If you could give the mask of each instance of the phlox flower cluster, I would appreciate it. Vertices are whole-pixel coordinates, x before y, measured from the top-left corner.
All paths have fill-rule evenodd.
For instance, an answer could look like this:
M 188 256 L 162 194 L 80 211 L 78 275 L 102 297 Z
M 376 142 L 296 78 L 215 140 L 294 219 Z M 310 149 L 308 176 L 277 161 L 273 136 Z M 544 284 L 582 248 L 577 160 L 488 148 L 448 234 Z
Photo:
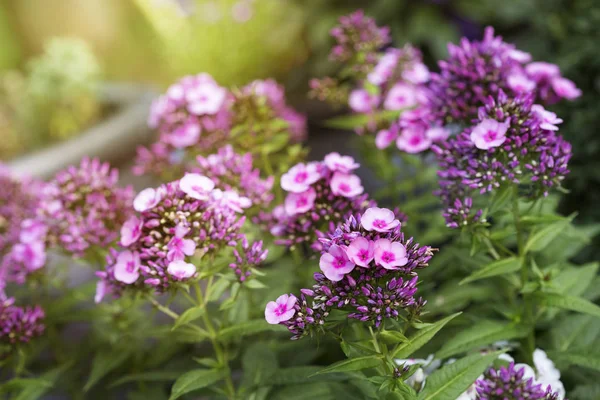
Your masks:
M 501 90 L 512 97 L 526 93 L 534 93 L 534 101 L 545 105 L 554 103 L 562 99 L 572 100 L 580 96 L 581 92 L 571 81 L 561 76 L 559 66 L 544 62 L 533 62 L 531 55 L 518 49 L 512 44 L 504 42 L 501 37 L 494 35 L 493 27 L 487 27 L 482 41 L 471 41 L 463 37 L 459 45 L 448 44 L 448 58 L 438 62 L 440 72 L 431 74 L 431 83 L 428 87 L 431 91 L 432 110 L 438 118 L 447 123 L 451 122 L 468 123 L 477 116 L 478 110 L 490 95 L 496 97 Z
M 323 329 L 331 310 L 337 309 L 347 312 L 347 317 L 371 324 L 376 327 L 382 327 L 387 319 L 398 319 L 403 310 L 411 316 L 418 315 L 426 301 L 415 298 L 418 278 L 417 270 L 426 267 L 434 252 L 430 246 L 420 246 L 411 238 L 407 240 L 401 230 L 400 222 L 392 210 L 371 207 L 356 219 L 352 216 L 339 226 L 335 233 L 328 238 L 321 239 L 323 250 L 319 263 L 321 271 L 314 275 L 315 282 L 312 288 L 302 289 L 300 298 L 286 294 L 267 304 L 265 314 L 268 323 L 286 325 L 295 340 Z
M 130 217 L 121 227 L 120 250 L 113 249 L 108 257 L 106 270 L 96 273 L 101 279 L 98 285 L 96 301 L 100 301 L 108 291 L 118 296 L 126 287 L 149 288 L 162 293 L 175 283 L 191 279 L 197 275 L 197 267 L 191 262 L 200 258 L 214 255 L 227 246 L 235 247 L 243 237 L 240 230 L 246 218 L 238 213 L 252 204 L 249 199 L 238 195 L 232 191 L 223 191 L 216 189 L 213 181 L 203 175 L 188 173 L 182 179 L 163 185 L 156 189 L 148 188 L 141 191 L 134 200 L 133 206 L 137 214 Z M 254 247 L 240 260 L 261 258 L 262 254 Z
M 233 248 L 234 261 L 228 265 L 234 272 L 239 281 L 242 282 L 246 281 L 252 274 L 252 269 L 261 264 L 265 261 L 268 255 L 268 249 L 263 249 L 263 242 L 261 241 L 250 243 L 244 235 L 241 241 L 241 249 Z
M 12 346 L 22 343 L 26 343 L 34 338 L 42 335 L 45 329 L 44 323 L 45 314 L 40 306 L 28 307 L 21 307 L 14 304 L 14 298 L 7 298 L 2 294 L 0 301 L 0 343 Z
M 302 141 L 306 135 L 306 122 L 304 117 L 286 104 L 284 89 L 273 80 L 255 81 L 240 89 L 230 90 L 221 86 L 208 74 L 203 73 L 193 76 L 186 76 L 168 88 L 167 92 L 153 102 L 147 124 L 159 133 L 158 141 L 147 147 L 139 147 L 134 172 L 139 175 L 146 173 L 163 175 L 167 172 L 183 173 L 197 155 L 205 155 L 214 152 L 228 141 L 241 145 L 233 147 L 247 148 L 242 145 L 248 140 L 235 140 L 239 136 L 233 133 L 240 129 L 257 130 L 251 134 L 262 135 L 268 123 L 278 119 L 284 121 L 292 141 Z
M 338 223 L 349 216 L 363 211 L 373 203 L 366 196 L 360 178 L 352 172 L 360 166 L 352 157 L 344 156 L 334 152 L 329 154 L 321 162 L 300 163 L 294 166 L 281 177 L 281 186 L 287 193 L 284 203 L 276 207 L 272 214 L 273 223 L 270 230 L 272 234 L 278 238 L 277 243 L 290 247 L 305 242 L 312 243 L 316 241 L 317 231 L 326 228 L 329 221 Z
M 251 201 L 254 206 L 264 209 L 270 204 L 274 197 L 272 190 L 274 178 L 272 175 L 265 179 L 261 179 L 261 171 L 257 168 L 253 167 L 253 157 L 251 153 L 241 154 L 236 153 L 231 145 L 227 145 L 219 149 L 217 153 L 206 156 L 197 156 L 198 165 L 190 168 L 190 172 L 198 173 L 207 177 L 213 181 L 217 187 L 229 191 L 235 191 L 243 194 Z
M 478 210 L 475 215 L 470 215 L 472 204 L 471 193 L 476 192 L 483 194 L 509 184 L 517 184 L 532 197 L 546 196 L 550 188 L 558 186 L 568 173 L 568 162 L 571 156 L 571 145 L 557 134 L 557 124 L 563 122 L 553 113 L 546 110 L 540 105 L 533 104 L 533 98 L 531 94 L 520 95 L 511 99 L 500 90 L 496 98 L 489 97 L 479 111 L 477 120 L 460 134 L 433 148 L 438 158 L 440 168 L 438 172 L 440 187 L 439 193 L 446 206 L 445 216 L 448 226 L 455 228 L 478 220 L 481 214 Z
M 130 206 L 134 194 L 131 187 L 119 187 L 118 182 L 118 171 L 110 167 L 108 163 L 102 163 L 97 159 L 86 159 L 78 166 L 72 166 L 58 173 L 53 179 L 43 186 L 35 213 L 21 223 L 19 242 L 12 249 L 8 257 L 9 279 L 22 283 L 28 274 L 43 267 L 46 260 L 46 249 L 56 248 L 75 257 L 83 257 L 94 247 L 104 247 L 110 245 L 117 239 L 120 225 L 131 215 Z

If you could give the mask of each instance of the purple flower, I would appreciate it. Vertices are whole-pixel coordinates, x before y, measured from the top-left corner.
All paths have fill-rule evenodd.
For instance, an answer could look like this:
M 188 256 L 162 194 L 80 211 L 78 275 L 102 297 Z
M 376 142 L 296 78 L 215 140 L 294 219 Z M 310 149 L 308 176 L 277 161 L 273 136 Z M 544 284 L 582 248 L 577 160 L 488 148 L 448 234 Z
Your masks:
M 396 140 L 396 144 L 399 149 L 411 154 L 418 153 L 428 150 L 431 146 L 433 142 L 427 135 L 425 131 L 418 128 L 409 128 L 402 130 L 400 136 Z
M 348 174 L 340 172 L 335 172 L 331 180 L 331 189 L 333 194 L 341 196 L 348 198 L 352 198 L 362 194 L 364 190 L 359 177 L 353 174 Z
M 363 10 L 359 10 L 349 15 L 340 17 L 338 26 L 334 27 L 330 32 L 331 36 L 336 40 L 336 44 L 333 48 L 330 54 L 330 58 L 338 61 L 345 62 L 350 60 L 358 54 L 369 55 L 389 43 L 391 39 L 388 27 L 382 28 L 378 27 L 373 19 L 365 16 Z
M 328 279 L 335 282 L 342 280 L 345 274 L 350 272 L 355 268 L 355 264 L 349 260 L 345 250 L 336 245 L 332 245 L 327 253 L 325 253 L 321 256 L 319 264 L 321 270 Z
M 290 320 L 295 314 L 294 306 L 297 302 L 297 298 L 293 295 L 283 294 L 274 301 L 269 302 L 266 306 L 265 311 L 265 317 L 266 321 L 270 324 L 278 324 L 282 322 Z
M 252 201 L 248 198 L 244 196 L 240 196 L 236 191 L 232 190 L 227 190 L 223 191 L 220 189 L 214 189 L 211 193 L 211 197 L 213 201 L 238 213 L 243 213 L 245 209 L 246 209 L 252 206 Z
M 188 104 L 187 109 L 192 113 L 196 115 L 201 115 L 206 114 L 213 115 L 217 113 L 224 104 L 227 95 L 227 91 L 218 85 L 210 75 L 203 73 L 193 77 L 194 81 L 184 92 L 183 87 L 177 88 L 176 94 L 184 96 Z
M 171 275 L 176 279 L 180 280 L 184 280 L 192 277 L 196 272 L 196 268 L 193 264 L 185 262 L 181 258 L 170 262 L 167 268 L 167 272 Z
M 380 100 L 378 95 L 369 93 L 366 89 L 357 89 L 350 92 L 348 103 L 351 109 L 356 112 L 361 113 L 369 113 L 373 111 L 378 105 Z
M 0 300 L 0 342 L 10 345 L 8 349 L 13 349 L 13 345 L 30 342 L 28 341 L 43 334 L 45 327 L 43 323 L 45 316 L 43 309 L 39 306 L 31 307 L 19 307 L 14 305 L 14 298 L 10 298 Z
M 120 232 L 121 234 L 121 238 L 120 243 L 123 247 L 127 247 L 136 242 L 141 237 L 143 224 L 141 220 L 135 216 L 131 216 L 123 225 Z
M 151 188 L 146 188 L 138 193 L 134 200 L 133 205 L 134 209 L 139 212 L 143 212 L 151 209 L 155 207 L 162 199 L 162 193 L 158 190 Z
M 347 174 L 358 168 L 361 164 L 356 163 L 352 157 L 348 156 L 342 156 L 336 152 L 332 152 L 325 156 L 324 161 L 325 165 L 332 171 Z
M 357 237 L 351 242 L 346 251 L 347 254 L 350 260 L 358 266 L 368 268 L 375 255 L 375 243 L 369 240 L 362 237 Z
M 140 258 L 138 253 L 125 250 L 118 255 L 116 264 L 114 266 L 114 276 L 116 280 L 122 282 L 126 284 L 130 284 L 134 282 L 138 279 L 139 275 L 140 263 Z
M 394 229 L 400 225 L 400 223 L 393 211 L 383 208 L 371 207 L 365 211 L 361 218 L 362 227 L 368 231 L 388 232 Z
M 306 213 L 313 208 L 317 194 L 313 188 L 309 188 L 308 190 L 302 193 L 289 193 L 286 197 L 284 205 L 284 208 L 287 215 L 292 216 L 298 214 Z
M 245 237 L 242 240 L 242 245 L 239 251 L 237 247 L 233 250 L 235 261 L 228 265 L 232 269 L 233 269 L 240 282 L 244 282 L 250 278 L 252 273 L 252 270 L 257 267 L 265 261 L 268 255 L 268 249 L 263 249 L 263 241 L 255 241 L 251 245 Z
M 318 165 L 315 163 L 303 164 L 305 163 L 299 163 L 293 167 L 286 173 L 281 176 L 281 187 L 285 190 L 290 192 L 299 193 L 305 192 L 314 183 L 322 177 L 318 169 Z
M 408 258 L 406 256 L 406 250 L 402 243 L 396 242 L 392 242 L 387 239 L 378 239 L 375 243 L 374 255 L 375 263 L 387 269 L 392 270 L 404 266 L 408 262 Z
M 403 83 L 397 83 L 390 89 L 386 97 L 383 107 L 387 110 L 401 110 L 409 108 L 416 106 L 418 101 L 417 98 L 416 88 L 411 85 Z
M 202 175 L 193 173 L 187 173 L 180 181 L 180 189 L 189 196 L 194 199 L 200 200 L 204 200 L 208 199 L 208 193 L 212 191 L 215 186 L 213 181 L 206 177 Z
M 194 255 L 196 248 L 196 243 L 191 239 L 184 239 L 190 229 L 184 226 L 180 225 L 175 228 L 174 235 L 167 245 L 168 252 L 167 253 L 167 259 L 170 261 L 181 260 L 185 259 L 185 255 L 190 256 Z
M 551 82 L 552 88 L 558 97 L 565 98 L 569 100 L 573 100 L 581 96 L 582 91 L 575 86 L 575 83 L 568 79 L 561 77 L 555 77 Z
M 509 127 L 510 123 L 508 119 L 503 122 L 499 122 L 493 119 L 484 119 L 471 130 L 470 138 L 474 145 L 479 149 L 485 150 L 502 145 L 506 139 L 506 133 Z
M 378 132 L 376 136 L 375 142 L 377 149 L 384 149 L 390 146 L 389 145 L 397 140 L 399 133 L 397 125 L 394 125 L 388 129 L 384 129 Z

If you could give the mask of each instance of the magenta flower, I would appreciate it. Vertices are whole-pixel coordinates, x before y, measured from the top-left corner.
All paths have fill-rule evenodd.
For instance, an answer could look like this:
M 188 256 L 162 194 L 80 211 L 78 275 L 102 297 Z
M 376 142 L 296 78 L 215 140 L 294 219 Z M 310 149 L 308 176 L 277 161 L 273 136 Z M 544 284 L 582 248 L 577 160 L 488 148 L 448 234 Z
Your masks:
M 529 76 L 531 76 L 534 80 L 539 81 L 559 76 L 561 71 L 557 65 L 545 62 L 533 62 L 525 66 L 525 70 Z
M 196 268 L 193 264 L 185 262 L 183 259 L 177 259 L 170 262 L 167 268 L 167 271 L 170 275 L 179 280 L 184 280 L 192 277 L 196 272 Z
M 208 199 L 208 194 L 213 190 L 215 186 L 213 181 L 206 177 L 202 175 L 194 173 L 186 173 L 184 177 L 180 181 L 180 189 L 189 196 L 194 199 L 200 200 L 204 200 Z
M 375 242 L 374 257 L 375 263 L 389 270 L 397 269 L 407 264 L 408 260 L 405 247 L 399 242 L 392 242 L 387 239 L 380 239 Z
M 180 260 L 184 260 L 186 255 L 190 256 L 194 255 L 196 248 L 195 242 L 191 239 L 184 239 L 190 229 L 185 227 L 179 224 L 175 229 L 175 234 L 172 238 L 167 245 L 168 252 L 167 253 L 167 259 L 170 261 Z
M 582 92 L 581 90 L 577 88 L 574 82 L 568 79 L 561 77 L 557 77 L 551 80 L 551 84 L 554 91 L 559 97 L 564 98 L 571 100 L 575 99 L 581 96 Z
M 421 62 L 414 62 L 416 63 L 409 64 L 407 68 L 404 69 L 402 73 L 402 77 L 404 80 L 413 84 L 422 84 L 428 82 L 430 78 L 430 74 L 429 70 L 426 65 Z
M 355 268 L 355 264 L 349 260 L 345 250 L 336 245 L 332 245 L 327 253 L 325 253 L 321 256 L 319 264 L 321 270 L 328 279 L 334 282 L 337 282 L 343 279 L 344 275 L 350 272 Z
M 158 205 L 162 199 L 162 194 L 160 190 L 156 190 L 152 188 L 146 188 L 138 193 L 134 200 L 133 205 L 134 209 L 139 212 L 143 212 L 151 209 Z
M 43 323 L 45 316 L 43 309 L 39 306 L 29 307 L 19 307 L 14 305 L 14 298 L 4 298 L 0 300 L 0 343 L 8 344 L 8 351 L 15 349 L 16 344 L 29 342 L 30 340 L 43 334 L 45 327 Z
M 351 109 L 356 112 L 361 113 L 370 113 L 378 106 L 379 102 L 379 96 L 375 94 L 371 94 L 367 91 L 363 89 L 356 89 L 350 93 L 348 102 Z
M 543 106 L 539 105 L 531 105 L 531 111 L 535 113 L 542 121 L 539 127 L 546 130 L 554 131 L 558 131 L 558 127 L 556 125 L 560 124 L 564 121 L 562 119 L 557 117 L 557 115 L 553 112 L 545 110 Z
M 132 252 L 127 250 L 120 253 L 117 258 L 117 261 L 114 267 L 114 276 L 116 280 L 126 284 L 131 284 L 135 282 L 140 275 L 139 271 L 140 267 L 140 258 L 138 252 Z
M 385 208 L 371 207 L 365 211 L 361 218 L 361 224 L 364 229 L 368 231 L 388 232 L 400 225 L 400 221 L 396 217 L 393 211 Z
M 416 88 L 411 85 L 403 83 L 398 83 L 390 89 L 386 98 L 383 105 L 386 110 L 401 110 L 412 107 L 417 105 L 417 99 Z
M 310 163 L 306 164 L 300 163 L 293 167 L 286 173 L 281 176 L 281 187 L 285 190 L 290 192 L 299 193 L 305 192 L 314 183 L 322 177 L 318 169 L 316 163 Z
M 297 299 L 294 295 L 290 294 L 283 294 L 274 301 L 269 302 L 266 306 L 265 311 L 265 317 L 266 321 L 270 324 L 278 324 L 290 320 L 294 316 L 295 312 L 294 307 L 297 301 Z
M 311 188 L 306 191 L 302 193 L 289 193 L 286 197 L 284 205 L 285 212 L 289 215 L 294 215 L 298 214 L 305 213 L 312 209 L 317 195 L 315 190 Z
M 362 194 L 365 191 L 358 176 L 351 174 L 347 174 L 339 172 L 335 172 L 331 180 L 331 189 L 333 194 L 349 198 L 352 198 Z
M 249 198 L 239 195 L 236 191 L 232 190 L 227 190 L 223 191 L 220 189 L 214 189 L 211 193 L 211 198 L 217 203 L 234 211 L 238 213 L 243 213 L 245 208 L 246 209 L 252 206 L 252 202 Z
M 425 135 L 427 138 L 433 142 L 437 142 L 447 140 L 450 135 L 450 134 L 449 130 L 443 127 L 435 126 L 426 130 Z
M 46 247 L 43 241 L 35 241 L 31 242 L 22 242 L 13 246 L 9 259 L 13 262 L 19 263 L 25 267 L 28 273 L 42 268 L 46 262 Z M 21 283 L 24 279 L 16 279 Z
M 397 125 L 393 125 L 388 129 L 384 129 L 378 132 L 376 136 L 375 143 L 376 147 L 381 150 L 390 146 L 393 142 L 397 140 L 399 133 Z
M 487 150 L 501 145 L 506 141 L 506 136 L 505 136 L 510 124 L 509 120 L 502 122 L 487 118 L 482 121 L 474 127 L 470 135 L 471 140 L 478 149 Z
M 120 231 L 121 235 L 121 239 L 120 243 L 123 247 L 127 247 L 136 242 L 140 238 L 142 231 L 143 223 L 138 217 L 132 216 L 124 223 Z
M 400 135 L 396 141 L 397 148 L 412 154 L 422 152 L 429 149 L 433 143 L 431 139 L 426 136 L 426 131 L 422 130 L 418 128 L 408 128 L 402 130 Z
M 324 161 L 325 165 L 332 171 L 338 171 L 347 174 L 358 168 L 361 164 L 356 163 L 352 157 L 348 156 L 342 156 L 336 152 L 332 152 L 325 156 Z
M 534 91 L 536 87 L 536 82 L 530 79 L 525 75 L 521 73 L 513 74 L 507 77 L 507 84 L 510 89 L 517 93 L 528 93 Z
M 531 62 L 532 58 L 531 54 L 528 53 L 517 49 L 510 49 L 508 53 L 509 58 L 522 64 Z
M 201 134 L 201 130 L 198 123 L 194 118 L 190 118 L 182 125 L 176 128 L 168 135 L 166 135 L 166 141 L 178 149 L 185 148 L 192 146 L 197 143 L 199 139 Z
M 96 285 L 96 290 L 94 298 L 94 302 L 97 304 L 101 302 L 104 297 L 108 292 L 108 286 L 107 282 L 103 280 L 99 280 Z
M 367 76 L 367 81 L 373 84 L 378 86 L 383 84 L 387 82 L 392 76 L 398 64 L 400 57 L 400 52 L 396 49 L 391 49 L 384 53 L 381 57 L 378 62 L 373 69 Z
M 374 242 L 363 237 L 356 237 L 350 244 L 346 249 L 346 253 L 350 260 L 352 262 L 361 267 L 368 268 L 370 263 L 374 258 L 375 244 Z
M 190 112 L 196 115 L 201 115 L 205 114 L 214 115 L 220 110 L 224 103 L 227 93 L 226 89 L 219 86 L 210 75 L 203 73 L 192 78 L 196 81 L 188 89 L 185 93 L 185 98 L 188 103 L 187 107 Z M 181 90 L 182 94 L 183 96 L 183 90 Z

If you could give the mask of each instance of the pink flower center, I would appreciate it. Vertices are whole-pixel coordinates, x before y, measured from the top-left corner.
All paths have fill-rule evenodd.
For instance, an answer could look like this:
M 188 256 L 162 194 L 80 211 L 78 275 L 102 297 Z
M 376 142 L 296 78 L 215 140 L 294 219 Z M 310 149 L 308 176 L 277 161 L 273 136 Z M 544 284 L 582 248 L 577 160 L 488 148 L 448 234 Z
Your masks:
M 336 257 L 333 263 L 333 267 L 336 269 L 339 269 L 345 267 L 346 263 L 346 261 L 344 258 L 340 257 Z
M 382 229 L 386 228 L 388 224 L 386 224 L 388 223 L 384 220 L 377 219 L 373 221 L 373 226 L 377 228 Z
M 302 183 L 308 178 L 308 174 L 307 173 L 303 171 L 296 174 L 294 181 L 297 183 Z
M 274 311 L 277 316 L 281 316 L 282 315 L 288 311 L 287 309 L 287 305 L 285 304 L 279 304 L 277 308 Z
M 497 133 L 497 132 L 492 130 L 488 130 L 484 136 L 484 140 L 487 142 L 491 142 L 497 139 L 498 134 Z
M 339 186 L 339 190 L 345 193 L 350 192 L 351 190 L 351 186 L 346 183 L 341 183 Z
M 413 136 L 409 139 L 409 143 L 414 146 L 415 146 L 421 143 L 422 139 L 420 136 L 416 135 L 414 136 Z
M 369 253 L 367 249 L 361 249 L 360 251 L 359 249 L 358 257 L 361 261 L 365 262 L 367 261 L 369 257 Z
M 384 251 L 381 257 L 382 261 L 389 263 L 395 260 L 395 256 L 392 252 L 386 251 Z
M 397 97 L 396 95 L 396 101 L 399 103 L 404 103 L 406 100 L 406 96 L 402 95 L 398 95 Z
M 299 208 L 307 205 L 308 203 L 308 201 L 306 197 L 300 197 L 296 202 L 296 206 Z
M 125 268 L 128 273 L 133 273 L 135 270 L 135 263 L 132 261 L 130 261 L 126 263 L 126 268 Z

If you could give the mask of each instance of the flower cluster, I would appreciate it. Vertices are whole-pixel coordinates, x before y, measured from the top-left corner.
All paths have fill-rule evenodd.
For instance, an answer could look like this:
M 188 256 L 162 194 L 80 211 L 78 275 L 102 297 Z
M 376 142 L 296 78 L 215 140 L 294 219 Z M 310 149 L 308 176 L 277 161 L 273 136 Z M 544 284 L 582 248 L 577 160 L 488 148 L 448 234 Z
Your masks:
M 363 215 L 357 218 L 351 217 L 344 223 L 339 226 L 335 233 L 328 238 L 321 239 L 323 250 L 319 263 L 321 272 L 314 274 L 315 283 L 311 289 L 302 289 L 300 299 L 292 295 L 285 295 L 267 305 L 265 315 L 268 322 L 274 324 L 280 323 L 286 326 L 296 339 L 312 333 L 323 325 L 332 309 L 337 309 L 347 312 L 347 317 L 369 323 L 377 327 L 383 326 L 386 319 L 397 319 L 403 310 L 413 316 L 418 314 L 425 303 L 422 299 L 415 299 L 418 277 L 416 271 L 427 266 L 429 261 L 433 255 L 434 249 L 428 246 L 420 246 L 411 238 L 406 240 L 401 230 L 401 225 L 391 210 L 373 207 L 366 210 Z
M 501 90 L 513 97 L 525 93 L 534 93 L 534 100 L 548 105 L 564 98 L 569 100 L 579 97 L 581 93 L 575 86 L 573 82 L 561 76 L 558 66 L 543 62 L 532 62 L 531 55 L 517 49 L 514 45 L 504 42 L 501 37 L 494 35 L 493 27 L 486 27 L 484 38 L 480 41 L 471 41 L 463 37 L 459 45 L 448 44 L 449 59 L 439 61 L 440 73 L 432 73 L 430 83 L 432 107 L 436 116 L 446 122 L 469 123 L 471 119 L 477 116 L 478 109 L 489 96 L 496 96 Z
M 509 396 L 516 399 L 549 400 L 563 400 L 565 395 L 564 387 L 560 379 L 560 373 L 542 349 L 536 349 L 533 354 L 535 369 L 526 364 L 515 364 L 512 360 L 507 367 L 493 368 L 488 369 L 484 375 L 476 381 L 477 397 L 470 397 L 485 400 L 503 400 Z
M 40 306 L 30 307 L 20 307 L 14 305 L 14 298 L 5 298 L 0 301 L 0 343 L 11 345 L 30 342 L 30 340 L 43 334 L 45 328 L 43 321 L 45 316 L 44 312 Z
M 252 204 L 263 209 L 269 205 L 274 197 L 272 190 L 274 181 L 274 177 L 270 176 L 266 179 L 261 178 L 259 169 L 253 167 L 253 158 L 251 153 L 247 153 L 243 155 L 236 153 L 231 145 L 226 145 L 218 150 L 218 152 L 205 157 L 199 155 L 197 158 L 198 165 L 194 167 L 190 168 L 190 172 L 198 173 L 211 179 L 217 187 L 227 190 L 242 193 L 251 200 Z
M 447 208 L 445 215 L 449 226 L 456 227 L 470 220 L 476 221 L 480 214 L 473 217 L 468 216 L 472 203 L 467 197 L 473 191 L 483 194 L 507 184 L 516 184 L 525 189 L 530 196 L 537 197 L 548 194 L 548 189 L 560 185 L 568 171 L 567 165 L 571 155 L 571 146 L 557 132 L 557 125 L 562 121 L 553 113 L 545 110 L 542 106 L 533 104 L 533 95 L 520 95 L 515 98 L 508 98 L 503 91 L 499 91 L 496 99 L 491 97 L 487 99 L 484 106 L 479 109 L 478 117 L 473 126 L 466 129 L 460 134 L 433 148 L 438 158 L 441 170 L 438 171 L 441 197 Z
M 108 163 L 102 163 L 98 160 L 85 158 L 78 167 L 72 166 L 58 173 L 51 181 L 44 185 L 35 214 L 21 223 L 19 242 L 12 249 L 8 257 L 10 274 L 15 281 L 22 282 L 28 274 L 42 267 L 46 259 L 46 248 L 58 248 L 76 257 L 83 257 L 93 247 L 104 247 L 114 242 L 117 238 L 120 225 L 131 215 L 130 206 L 134 194 L 131 187 L 122 188 L 118 186 L 118 171 L 110 167 Z
M 279 238 L 277 243 L 290 246 L 305 242 L 313 243 L 316 239 L 316 231 L 326 227 L 329 220 L 337 224 L 349 216 L 364 211 L 368 206 L 372 205 L 364 191 L 360 178 L 352 173 L 359 166 L 352 157 L 341 155 L 337 153 L 329 153 L 322 162 L 301 163 L 296 165 L 281 177 L 281 187 L 288 192 L 283 205 L 277 206 L 273 212 L 274 222 L 270 233 Z
M 271 140 L 273 133 L 287 132 L 291 141 L 302 141 L 306 135 L 306 119 L 286 104 L 284 89 L 273 80 L 255 81 L 240 89 L 230 90 L 220 86 L 209 74 L 204 73 L 193 76 L 187 76 L 168 88 L 167 92 L 153 102 L 148 122 L 149 126 L 159 132 L 158 141 L 147 148 L 139 147 L 134 173 L 138 174 L 151 173 L 163 176 L 168 173 L 179 175 L 192 165 L 196 156 L 209 154 L 215 151 L 227 141 L 232 142 L 236 148 L 252 151 L 257 150 L 253 144 L 258 139 L 264 142 Z M 284 121 L 283 127 L 274 130 L 270 127 L 277 120 Z
M 236 260 L 228 265 L 235 273 L 240 282 L 246 281 L 252 275 L 252 269 L 262 263 L 268 257 L 268 249 L 263 249 L 263 241 L 257 241 L 250 244 L 245 236 L 241 241 L 241 250 L 233 249 L 233 254 Z
M 153 288 L 161 293 L 166 290 L 174 283 L 192 278 L 197 274 L 197 267 L 191 263 L 193 256 L 197 259 L 209 255 L 213 255 L 226 246 L 236 246 L 243 236 L 239 231 L 246 218 L 239 216 L 237 212 L 250 205 L 249 199 L 240 196 L 235 192 L 216 189 L 213 181 L 203 175 L 188 173 L 180 180 L 163 185 L 156 189 L 148 188 L 140 192 L 134 200 L 133 205 L 138 214 L 129 218 L 121 227 L 120 251 L 113 250 L 108 257 L 106 270 L 96 273 L 101 279 L 98 286 L 97 302 L 109 291 L 117 295 L 126 287 Z

